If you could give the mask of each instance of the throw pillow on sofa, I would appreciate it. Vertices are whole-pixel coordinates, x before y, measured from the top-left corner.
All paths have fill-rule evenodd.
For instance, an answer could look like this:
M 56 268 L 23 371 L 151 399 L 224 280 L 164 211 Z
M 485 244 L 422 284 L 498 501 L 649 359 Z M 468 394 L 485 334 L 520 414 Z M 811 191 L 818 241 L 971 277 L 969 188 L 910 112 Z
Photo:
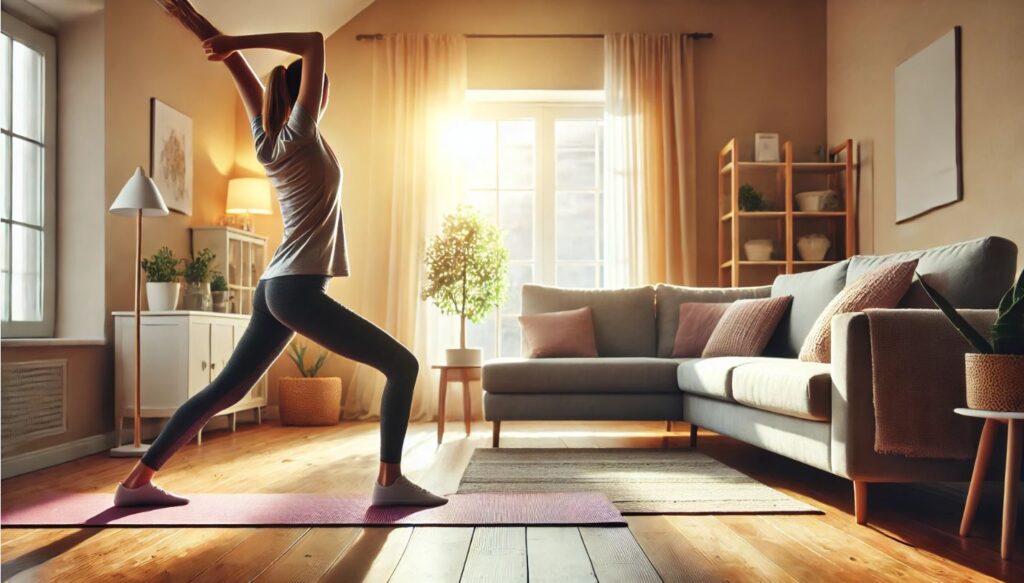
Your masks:
M 704 358 L 723 356 L 760 356 L 783 316 L 792 302 L 792 295 L 771 298 L 751 300 L 737 300 L 730 305 L 715 328 L 702 354 Z
M 591 307 L 585 307 L 573 310 L 518 316 L 529 349 L 528 358 L 586 357 L 598 357 L 597 352 Z
M 890 309 L 895 308 L 911 286 L 918 261 L 914 259 L 909 261 L 896 261 L 887 263 L 863 275 L 846 288 L 830 302 L 816 320 L 800 351 L 799 357 L 800 361 L 827 363 L 831 361 L 831 321 L 834 316 L 845 313 L 860 312 L 869 309 Z
M 712 334 L 731 303 L 681 303 L 679 307 L 678 325 L 673 350 L 671 356 L 675 358 L 696 358 L 701 356 Z

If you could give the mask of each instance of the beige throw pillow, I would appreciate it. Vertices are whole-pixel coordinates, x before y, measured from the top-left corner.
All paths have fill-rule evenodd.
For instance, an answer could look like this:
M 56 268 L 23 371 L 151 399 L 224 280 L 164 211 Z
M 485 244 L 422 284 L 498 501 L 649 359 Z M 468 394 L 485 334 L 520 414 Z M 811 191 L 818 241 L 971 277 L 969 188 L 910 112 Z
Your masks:
M 834 316 L 845 313 L 858 312 L 870 309 L 895 309 L 912 284 L 917 260 L 908 261 L 894 262 L 887 263 L 863 275 L 847 287 L 829 303 L 817 319 L 801 348 L 799 356 L 800 361 L 827 363 L 831 361 L 831 322 Z
M 772 298 L 743 300 L 737 300 L 730 305 L 715 328 L 702 354 L 704 358 L 723 356 L 760 356 L 780 321 L 792 302 L 792 296 L 782 296 Z
M 530 351 L 527 357 L 534 358 L 581 357 L 598 357 L 593 322 L 592 311 L 589 306 L 573 310 L 518 316 Z

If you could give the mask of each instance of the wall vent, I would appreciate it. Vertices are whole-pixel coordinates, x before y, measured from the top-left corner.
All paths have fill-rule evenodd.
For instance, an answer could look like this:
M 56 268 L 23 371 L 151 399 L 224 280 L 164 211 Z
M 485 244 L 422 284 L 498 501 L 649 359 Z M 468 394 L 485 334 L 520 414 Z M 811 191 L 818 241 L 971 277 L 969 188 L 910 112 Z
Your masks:
M 2 433 L 2 451 L 6 453 L 19 443 L 44 436 L 67 432 L 67 359 L 56 359 L 3 363 L 0 390 Z

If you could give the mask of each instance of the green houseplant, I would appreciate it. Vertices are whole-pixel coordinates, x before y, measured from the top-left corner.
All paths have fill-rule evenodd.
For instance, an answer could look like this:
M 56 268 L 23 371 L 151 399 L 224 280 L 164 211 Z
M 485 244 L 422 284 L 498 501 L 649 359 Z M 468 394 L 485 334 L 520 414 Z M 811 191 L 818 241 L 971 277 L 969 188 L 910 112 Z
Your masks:
M 147 276 L 146 288 L 148 307 L 150 311 L 170 311 L 176 308 L 180 290 L 180 283 L 178 279 L 182 274 L 179 266 L 182 260 L 174 256 L 174 254 L 168 247 L 164 246 L 148 259 L 141 259 L 141 265 Z
M 213 272 L 212 263 L 216 256 L 208 249 L 204 248 L 190 260 L 185 262 L 184 277 L 187 285 L 184 300 L 185 310 L 212 311 L 212 295 L 210 284 Z
M 762 194 L 751 185 L 746 183 L 740 186 L 738 197 L 738 203 L 740 211 L 745 212 L 755 212 L 768 210 L 768 205 Z
M 918 275 L 918 279 L 928 295 L 959 333 L 976 351 L 965 356 L 967 395 L 967 405 L 972 408 L 996 411 L 1024 411 L 1024 270 L 1005 294 L 999 304 L 996 319 L 990 331 L 991 341 L 969 323 L 963 316 L 959 314 L 950 302 Z
M 223 313 L 228 312 L 228 303 L 230 294 L 228 284 L 226 278 L 219 272 L 214 272 L 210 282 L 213 310 L 214 312 Z
M 448 366 L 478 366 L 482 360 L 480 348 L 466 348 L 466 321 L 479 322 L 504 301 L 507 294 L 507 274 L 508 252 L 503 243 L 501 232 L 496 225 L 487 222 L 479 212 L 467 205 L 460 205 L 455 211 L 445 217 L 442 232 L 435 237 L 426 252 L 426 284 L 421 297 L 431 300 L 444 314 L 460 316 L 460 347 L 446 351 Z
M 341 379 L 337 377 L 317 377 L 328 356 L 328 352 L 323 349 L 314 361 L 306 363 L 307 345 L 294 340 L 288 347 L 288 355 L 300 373 L 300 377 L 282 377 L 278 383 L 278 392 L 279 412 L 282 424 L 304 426 L 337 424 L 340 418 L 342 390 Z

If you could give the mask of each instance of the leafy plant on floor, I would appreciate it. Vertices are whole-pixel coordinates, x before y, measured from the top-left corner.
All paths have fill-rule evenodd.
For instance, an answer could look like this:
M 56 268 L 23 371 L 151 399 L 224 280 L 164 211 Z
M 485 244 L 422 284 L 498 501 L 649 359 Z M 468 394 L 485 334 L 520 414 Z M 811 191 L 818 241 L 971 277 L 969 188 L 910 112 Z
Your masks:
M 187 283 L 194 284 L 209 283 L 212 275 L 212 263 L 216 256 L 207 248 L 203 248 L 191 261 L 187 261 L 184 270 L 184 276 Z
M 1024 355 L 1024 270 L 1002 298 L 998 307 L 998 315 L 991 329 L 991 342 L 958 313 L 951 303 L 936 290 L 928 284 L 919 273 L 917 277 L 926 293 L 961 335 L 974 347 L 977 352 L 985 354 Z
M 212 278 L 210 282 L 211 286 L 211 291 L 216 292 L 223 292 L 228 291 L 228 284 L 224 276 L 219 272 L 214 272 Z
M 479 322 L 506 300 L 508 252 L 503 242 L 500 229 L 488 221 L 470 205 L 460 205 L 454 212 L 445 217 L 442 232 L 434 238 L 426 253 L 426 273 L 427 283 L 422 293 L 423 299 L 430 299 L 443 313 L 460 317 L 460 347 L 465 349 L 466 335 L 466 321 Z
M 158 283 L 175 283 L 182 274 L 178 267 L 182 260 L 175 257 L 173 253 L 168 247 L 164 246 L 159 249 L 150 259 L 142 259 L 141 263 L 143 270 L 147 273 L 147 282 Z
M 749 184 L 744 184 L 740 186 L 738 195 L 740 211 L 748 212 L 763 211 L 768 210 L 768 205 L 762 194 Z
M 289 344 L 288 354 L 300 372 L 303 377 L 310 378 L 315 377 L 325 362 L 328 355 L 327 350 L 321 351 L 315 362 L 308 366 L 305 365 L 305 358 L 307 347 L 305 344 L 296 341 Z

